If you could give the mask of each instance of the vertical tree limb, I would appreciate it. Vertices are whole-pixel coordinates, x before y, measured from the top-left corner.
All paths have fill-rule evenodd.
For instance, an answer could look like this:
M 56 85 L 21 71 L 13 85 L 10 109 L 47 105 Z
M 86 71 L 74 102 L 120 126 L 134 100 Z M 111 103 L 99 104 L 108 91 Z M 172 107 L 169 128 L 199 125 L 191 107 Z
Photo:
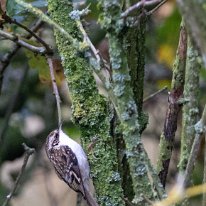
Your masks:
M 126 51 L 125 53 L 127 58 L 130 77 L 131 77 L 131 87 L 133 91 L 135 104 L 138 105 L 137 110 L 138 116 L 138 120 L 141 127 L 140 129 L 141 133 L 144 129 L 147 123 L 147 119 L 145 114 L 144 114 L 142 110 L 143 100 L 144 78 L 145 51 L 145 36 L 146 16 L 144 15 L 139 16 L 141 17 L 132 17 L 134 18 L 138 18 L 139 19 L 139 23 L 137 26 L 133 26 L 132 23 L 128 29 L 127 27 L 127 31 L 123 39 Z M 131 202 L 134 197 L 134 192 L 132 187 L 131 186 L 132 184 L 132 180 L 128 165 L 127 158 L 124 158 L 122 164 L 124 165 L 123 174 L 123 178 L 124 184 L 123 186 L 125 195 Z M 125 145 L 124 143 L 124 148 L 121 149 L 125 151 Z M 130 188 L 129 190 L 127 189 Z
M 199 75 L 200 65 L 197 60 L 198 54 L 196 50 L 194 48 L 190 39 L 188 38 L 187 60 L 186 65 L 185 78 L 184 93 L 184 97 L 187 101 L 187 102 L 183 107 L 182 129 L 181 138 L 181 149 L 179 167 L 179 171 L 182 172 L 186 169 L 187 164 L 195 134 L 195 128 L 194 126 L 197 121 L 198 114 L 199 112 L 198 105 L 199 83 Z
M 125 36 L 125 39 L 126 51 L 128 63 L 131 79 L 131 86 L 133 90 L 135 103 L 138 105 L 137 109 L 139 121 L 142 128 L 139 130 L 143 131 L 147 123 L 147 119 L 144 114 L 142 110 L 143 100 L 144 80 L 145 52 L 145 36 L 146 18 L 146 14 L 142 13 L 139 18 L 138 16 L 139 22 L 139 23 L 136 27 L 129 28 Z
M 135 194 L 133 201 L 136 205 L 148 205 L 147 199 L 151 200 L 161 198 L 163 193 L 160 183 L 158 186 L 151 176 L 153 177 L 150 172 L 151 171 L 150 162 L 146 152 L 141 141 L 140 130 L 141 126 L 138 120 L 138 107 L 134 99 L 134 93 L 131 86 L 131 78 L 128 66 L 127 57 L 125 50 L 125 45 L 123 39 L 124 34 L 122 30 L 124 25 L 122 20 L 120 20 L 122 1 L 113 1 L 101 0 L 101 5 L 104 12 L 100 23 L 107 31 L 107 36 L 109 41 L 109 45 L 110 59 L 112 65 L 113 91 L 116 99 L 117 107 L 117 112 L 119 115 L 123 137 L 126 147 L 126 154 L 132 179 L 133 190 Z M 157 182 L 159 177 L 156 177 Z
M 204 133 L 206 133 L 206 106 L 205 106 L 203 111 L 201 119 L 195 124 L 195 136 L 189 156 L 189 157 L 186 168 L 185 172 L 184 177 L 183 185 L 186 187 L 188 185 L 190 177 L 191 177 L 192 171 L 197 157 L 200 145 L 201 139 L 201 135 Z
M 53 92 L 55 96 L 57 108 L 58 116 L 58 126 L 60 127 L 62 123 L 61 110 L 61 102 L 59 94 L 58 89 L 56 82 L 54 71 L 55 71 L 54 66 L 52 59 L 52 57 L 48 56 L 47 57 L 47 61 L 49 66 L 51 79 L 52 83 Z
M 183 94 L 184 80 L 185 69 L 187 49 L 187 33 L 184 24 L 182 23 L 180 28 L 180 32 L 179 43 L 177 51 L 176 58 L 174 65 L 172 82 L 171 91 L 169 94 L 168 101 L 168 106 L 165 120 L 164 124 L 164 128 L 160 138 L 160 151 L 157 164 L 157 170 L 159 174 L 160 179 L 164 187 L 166 183 L 166 179 L 168 172 L 169 165 L 172 153 L 174 138 L 175 138 L 175 134 L 177 127 L 177 121 L 179 110 L 180 112 L 181 105 L 179 101 Z
M 60 55 L 61 56 L 66 78 L 69 84 L 72 99 L 73 119 L 76 124 L 78 124 L 81 130 L 82 134 L 81 140 L 85 149 L 91 144 L 95 137 L 96 142 L 93 146 L 89 156 L 89 160 L 98 201 L 99 201 L 100 205 L 117 205 L 122 206 L 124 205 L 123 196 L 121 185 L 121 179 L 117 169 L 117 160 L 116 147 L 110 135 L 110 131 L 108 107 L 105 100 L 98 92 L 92 71 L 85 59 L 84 54 L 77 51 L 73 46 L 69 39 L 57 30 L 55 30 L 56 41 Z M 69 17 L 69 14 L 72 10 L 72 4 L 66 0 L 48 0 L 48 6 L 49 12 L 53 20 L 61 27 L 73 38 L 78 39 L 81 43 L 82 39 L 82 36 L 77 27 L 76 22 Z

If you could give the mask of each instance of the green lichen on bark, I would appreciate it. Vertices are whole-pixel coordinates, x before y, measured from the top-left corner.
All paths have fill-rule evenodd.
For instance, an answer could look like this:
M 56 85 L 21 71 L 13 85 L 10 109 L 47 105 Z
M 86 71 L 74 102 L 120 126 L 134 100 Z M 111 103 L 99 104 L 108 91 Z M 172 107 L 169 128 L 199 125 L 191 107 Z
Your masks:
M 122 196 L 121 179 L 117 170 L 117 161 L 115 148 L 115 144 L 109 133 L 110 129 L 109 120 L 109 116 L 107 104 L 104 98 L 98 94 L 95 81 L 90 68 L 83 54 L 75 50 L 67 38 L 57 31 L 55 31 L 56 42 L 62 61 L 66 78 L 68 82 L 71 93 L 73 114 L 73 119 L 75 123 L 79 125 L 82 133 L 81 139 L 85 149 L 86 149 L 94 137 L 98 140 L 93 147 L 92 152 L 90 152 L 89 159 L 94 183 L 97 195 L 100 205 L 110 206 L 111 205 L 124 205 L 123 197 Z M 52 18 L 56 22 L 75 38 L 82 40 L 79 32 L 74 21 L 69 18 L 69 14 L 72 10 L 71 3 L 66 0 L 48 0 L 48 6 L 49 12 Z
M 187 32 L 183 21 L 182 20 L 180 27 L 180 31 L 179 44 L 177 50 L 177 52 L 175 60 L 173 67 L 173 75 L 171 87 L 171 90 L 176 90 L 180 88 L 183 88 L 184 83 L 185 79 L 185 69 L 186 61 L 187 43 Z
M 159 146 L 160 150 L 157 163 L 157 170 L 159 174 L 160 180 L 164 174 L 162 171 L 164 171 L 165 167 L 166 166 L 168 165 L 169 167 L 169 164 L 171 156 L 171 142 L 166 139 L 164 135 L 164 133 L 162 133 L 160 137 L 160 141 Z M 165 176 L 164 178 L 166 178 Z
M 161 150 L 159 156 L 161 156 L 161 158 L 159 159 L 166 160 L 167 160 L 171 157 L 170 150 L 171 143 L 166 140 L 163 133 L 162 135 L 161 133 L 161 138 L 159 148 L 160 146 Z M 162 169 L 163 168 L 158 168 L 158 171 Z M 160 164 L 159 167 L 162 167 L 162 164 Z
M 122 19 L 120 19 L 121 8 L 124 2 L 118 1 L 110 1 L 105 0 L 100 2 L 101 7 L 102 5 L 103 13 L 99 21 L 103 28 L 107 29 L 107 35 L 109 42 L 109 47 L 110 59 L 112 67 L 113 89 L 116 100 L 117 106 L 117 111 L 120 122 L 121 130 L 122 128 L 123 137 L 126 147 L 126 156 L 129 164 L 130 174 L 131 172 L 133 190 L 135 194 L 133 201 L 136 205 L 149 205 L 145 198 L 152 200 L 157 199 L 162 197 L 163 192 L 160 188 L 160 184 L 153 185 L 155 181 L 151 181 L 149 177 L 151 177 L 150 173 L 151 165 L 141 141 L 140 130 L 141 126 L 138 120 L 138 108 L 136 103 L 134 99 L 134 94 L 133 90 L 131 86 L 131 78 L 128 66 L 127 56 L 125 52 L 125 48 L 124 35 L 123 29 L 124 23 Z M 157 175 L 155 179 L 158 179 Z
M 139 17 L 134 17 L 134 19 L 138 18 L 139 22 L 138 26 L 131 23 L 127 29 L 126 34 L 125 34 L 123 39 L 127 56 L 127 59 L 130 77 L 131 77 L 131 81 L 130 81 L 134 96 L 134 100 L 137 106 L 138 120 L 141 127 L 140 130 L 140 134 L 144 130 L 147 124 L 148 119 L 147 117 L 142 110 L 143 100 L 144 78 L 145 55 L 145 33 L 146 19 L 145 15 L 143 15 L 139 18 Z M 127 188 L 131 185 L 132 185 L 132 181 L 131 176 L 129 172 L 124 172 L 123 170 L 124 174 L 123 175 L 125 182 L 123 185 L 123 188 Z M 134 196 L 134 192 L 132 187 L 130 187 L 130 190 L 126 189 L 124 189 L 124 192 L 126 196 L 127 196 L 129 200 L 132 200 Z M 127 161 L 125 157 L 123 164 L 125 168 L 128 168 L 124 171 L 129 171 L 129 166 Z
M 145 128 L 147 123 L 147 119 L 148 119 L 142 110 L 144 82 L 144 77 L 145 55 L 145 33 L 146 21 L 146 17 L 143 13 L 140 17 L 135 17 L 133 18 L 138 18 L 138 25 L 133 26 L 131 23 L 130 27 L 126 33 L 125 37 L 125 41 L 124 45 L 126 45 L 126 50 L 128 65 L 130 71 L 131 81 L 131 86 L 133 90 L 134 95 L 134 99 L 137 105 L 138 105 L 137 110 L 138 108 L 138 116 L 141 128 L 140 129 L 141 133 Z
M 183 172 L 186 168 L 191 149 L 195 134 L 195 130 L 194 126 L 197 121 L 198 114 L 199 112 L 198 105 L 199 83 L 199 76 L 200 64 L 199 64 L 197 59 L 198 55 L 198 53 L 194 48 L 189 38 L 188 41 L 187 59 L 186 68 L 185 78 L 184 93 L 184 97 L 187 101 L 187 102 L 183 107 L 182 129 L 181 138 L 181 150 L 180 157 L 179 170 Z

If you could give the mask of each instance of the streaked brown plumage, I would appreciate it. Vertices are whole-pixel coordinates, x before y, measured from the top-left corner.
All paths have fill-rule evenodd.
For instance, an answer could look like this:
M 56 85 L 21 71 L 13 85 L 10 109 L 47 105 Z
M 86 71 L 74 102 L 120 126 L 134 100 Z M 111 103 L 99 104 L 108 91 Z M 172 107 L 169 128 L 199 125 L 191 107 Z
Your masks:
M 81 146 L 73 140 L 66 135 L 61 129 L 57 129 L 50 133 L 47 138 L 46 143 L 46 152 L 48 157 L 53 165 L 58 176 L 61 179 L 71 188 L 76 192 L 80 192 L 86 200 L 89 206 L 98 206 L 95 199 L 92 196 L 89 191 L 89 166 L 87 158 Z

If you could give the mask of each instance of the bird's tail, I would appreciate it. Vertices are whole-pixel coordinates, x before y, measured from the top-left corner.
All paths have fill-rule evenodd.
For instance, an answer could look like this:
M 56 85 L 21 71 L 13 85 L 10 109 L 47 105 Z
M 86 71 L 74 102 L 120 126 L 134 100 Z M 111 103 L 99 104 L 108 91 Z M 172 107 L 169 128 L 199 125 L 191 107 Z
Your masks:
M 96 200 L 88 190 L 85 190 L 85 198 L 87 202 L 88 206 L 99 206 Z

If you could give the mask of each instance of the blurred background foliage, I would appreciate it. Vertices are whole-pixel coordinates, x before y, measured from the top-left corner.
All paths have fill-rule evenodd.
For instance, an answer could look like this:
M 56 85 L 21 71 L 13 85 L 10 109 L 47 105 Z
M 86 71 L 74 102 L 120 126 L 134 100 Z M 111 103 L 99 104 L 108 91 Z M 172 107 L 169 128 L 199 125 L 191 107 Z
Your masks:
M 0 169 L 1 180 L 0 187 L 0 204 L 8 193 L 11 188 L 2 179 L 3 166 L 6 162 L 15 160 L 23 155 L 24 151 L 22 145 L 23 142 L 36 149 L 35 162 L 29 166 L 31 167 L 39 166 L 44 167 L 46 166 L 37 162 L 41 162 L 40 154 L 46 138 L 49 132 L 57 127 L 57 114 L 55 100 L 52 90 L 49 69 L 46 60 L 43 56 L 36 54 L 24 49 L 20 49 L 11 61 L 4 73 L 2 89 L 0 99 Z M 178 43 L 179 33 L 179 29 L 181 18 L 176 5 L 175 1 L 171 0 L 166 3 L 155 12 L 148 20 L 146 38 L 146 53 L 145 78 L 145 89 L 144 93 L 145 97 L 166 86 L 170 87 L 172 74 L 172 68 Z M 146 102 L 144 106 L 150 118 L 148 127 L 144 133 L 144 138 L 147 145 L 147 150 L 153 160 L 154 164 L 157 151 L 159 137 L 161 133 L 163 126 L 167 104 L 167 93 L 165 92 Z M 90 12 L 83 22 L 92 41 L 102 54 L 103 57 L 108 60 L 108 47 L 104 32 L 98 24 L 98 18 L 99 12 L 98 5 L 98 1 L 88 0 L 87 3 L 90 4 Z M 56 52 L 57 63 L 58 65 L 56 72 L 57 83 L 59 88 L 62 101 L 63 126 L 65 131 L 74 138 L 78 138 L 81 132 L 71 123 L 71 101 L 69 95 L 69 90 L 64 78 L 63 71 L 60 62 L 60 58 Z M 6 8 L 7 14 L 21 23 L 29 27 L 38 20 L 33 15 L 14 3 L 14 0 L 3 0 L 2 3 Z M 46 23 L 39 29 L 37 34 L 53 47 L 55 52 L 56 48 L 52 29 Z M 2 60 L 5 54 L 11 50 L 14 45 L 14 43 L 0 37 L 0 60 Z M 200 95 L 200 103 L 204 103 L 206 99 L 205 94 L 206 70 L 202 69 L 200 74 L 201 78 L 200 85 L 201 90 Z M 23 39 L 26 33 L 23 29 L 12 24 L 7 24 L 3 26 L 6 31 L 18 34 Z M 43 0 L 26 0 L 34 6 L 39 8 L 46 13 L 47 9 L 47 1 Z M 194 174 L 194 182 L 200 183 L 200 171 L 202 171 L 202 164 L 197 164 Z M 173 183 L 176 173 L 176 164 L 172 163 L 169 182 Z M 179 149 L 179 132 L 177 132 L 177 141 L 173 161 L 177 161 L 177 157 Z M 34 38 L 27 41 L 34 45 L 39 45 Z M 84 1 L 74 1 L 74 5 L 80 4 L 84 8 Z M 14 182 L 17 173 L 15 172 L 11 175 Z M 199 154 L 199 161 L 203 161 L 203 154 Z M 101 85 L 97 79 L 98 85 L 101 91 Z M 24 177 L 25 183 L 28 177 Z M 11 203 L 15 206 L 15 201 Z

